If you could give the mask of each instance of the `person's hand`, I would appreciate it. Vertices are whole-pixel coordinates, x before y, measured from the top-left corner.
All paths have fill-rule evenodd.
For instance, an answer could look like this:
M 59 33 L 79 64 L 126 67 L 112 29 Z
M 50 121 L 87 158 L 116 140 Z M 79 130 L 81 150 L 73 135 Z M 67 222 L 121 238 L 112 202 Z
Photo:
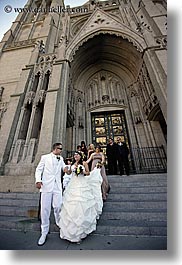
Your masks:
M 73 172 L 71 171 L 71 167 L 68 168 L 68 166 L 67 167 L 65 167 L 64 172 L 69 175 Z M 70 168 L 70 169 L 69 169 Z
M 36 184 L 36 188 L 40 189 L 43 184 L 41 183 L 43 182 L 37 182 Z

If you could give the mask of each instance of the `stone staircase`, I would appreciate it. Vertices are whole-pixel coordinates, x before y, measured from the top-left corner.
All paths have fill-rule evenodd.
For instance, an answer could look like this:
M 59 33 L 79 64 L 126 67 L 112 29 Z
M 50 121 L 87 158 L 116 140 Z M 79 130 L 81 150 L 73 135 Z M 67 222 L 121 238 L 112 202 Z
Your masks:
M 98 222 L 97 229 L 93 234 L 108 235 L 123 235 L 146 236 L 167 236 L 167 174 L 142 174 L 144 175 L 120 176 L 108 176 L 109 182 L 112 187 L 107 200 L 104 204 L 103 213 Z M 18 192 L 10 192 L 6 193 L 0 192 L 0 229 L 10 229 L 24 231 L 40 231 L 40 223 L 37 218 L 39 199 L 39 193 L 37 192 L 26 193 Z M 53 215 L 52 213 L 50 231 L 55 233 L 59 231 L 53 220 Z
M 111 190 L 107 200 L 104 204 L 104 210 L 99 222 L 96 233 L 100 234 L 119 235 L 129 235 L 166 236 L 167 234 L 167 174 L 143 174 L 145 175 L 119 176 L 109 176 L 108 178 L 111 185 Z

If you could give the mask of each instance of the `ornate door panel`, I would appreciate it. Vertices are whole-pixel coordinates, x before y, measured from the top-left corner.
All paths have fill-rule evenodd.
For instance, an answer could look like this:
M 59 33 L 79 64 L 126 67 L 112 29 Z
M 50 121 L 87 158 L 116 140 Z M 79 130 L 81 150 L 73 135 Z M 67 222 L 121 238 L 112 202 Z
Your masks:
M 116 143 L 116 140 L 119 135 L 127 144 L 129 148 L 129 141 L 125 116 L 125 115 L 124 111 L 119 111 L 117 112 L 104 112 L 96 113 L 92 114 L 92 141 L 95 145 L 98 144 L 102 147 L 104 154 L 106 151 L 106 146 L 108 142 L 109 138 L 113 138 Z

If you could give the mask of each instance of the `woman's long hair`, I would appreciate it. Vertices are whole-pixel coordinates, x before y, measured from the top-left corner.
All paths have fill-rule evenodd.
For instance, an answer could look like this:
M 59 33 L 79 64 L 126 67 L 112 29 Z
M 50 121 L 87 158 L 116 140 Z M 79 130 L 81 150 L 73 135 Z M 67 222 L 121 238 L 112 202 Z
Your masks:
M 102 149 L 100 145 L 96 145 L 95 150 L 98 148 L 101 153 L 102 151 Z
M 78 151 L 75 151 L 75 155 L 76 153 L 80 155 L 80 157 L 79 164 L 83 165 L 83 162 L 82 153 Z M 75 164 L 76 161 L 73 155 L 73 160 L 72 165 Z

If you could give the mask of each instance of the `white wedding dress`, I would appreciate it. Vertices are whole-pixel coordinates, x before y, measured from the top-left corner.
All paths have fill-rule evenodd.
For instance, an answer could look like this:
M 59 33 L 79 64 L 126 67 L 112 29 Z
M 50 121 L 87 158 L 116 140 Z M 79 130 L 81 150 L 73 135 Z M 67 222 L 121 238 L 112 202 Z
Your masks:
M 60 238 L 68 240 L 72 242 L 78 242 L 92 232 L 96 230 L 96 221 L 97 215 L 96 204 L 95 199 L 90 186 L 88 182 L 88 178 L 81 174 L 77 176 L 74 171 L 75 167 L 76 166 L 72 165 L 72 176 L 70 181 L 63 195 L 63 202 L 60 214 L 60 219 L 59 223 L 60 231 Z
M 98 220 L 102 212 L 103 204 L 102 192 L 101 187 L 103 180 L 102 176 L 101 175 L 101 169 L 96 167 L 90 172 L 90 175 L 86 178 L 88 178 L 88 182 L 92 190 L 92 193 L 95 199 L 96 205 L 95 205 L 97 213 L 97 218 Z

